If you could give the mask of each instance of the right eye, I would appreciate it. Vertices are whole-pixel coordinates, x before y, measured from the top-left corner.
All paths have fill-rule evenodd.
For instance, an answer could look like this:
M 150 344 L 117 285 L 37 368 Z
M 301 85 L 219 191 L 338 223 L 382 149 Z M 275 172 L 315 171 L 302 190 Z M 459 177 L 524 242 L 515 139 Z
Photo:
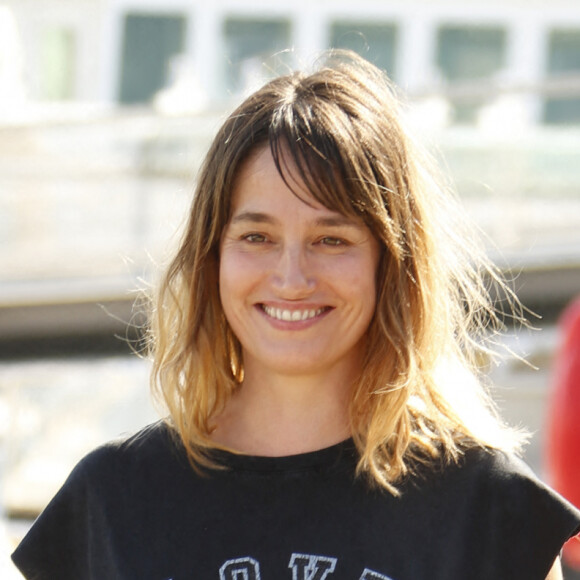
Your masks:
M 242 239 L 250 243 L 254 244 L 258 244 L 266 242 L 267 240 L 265 235 L 257 233 L 252 233 L 242 236 Z

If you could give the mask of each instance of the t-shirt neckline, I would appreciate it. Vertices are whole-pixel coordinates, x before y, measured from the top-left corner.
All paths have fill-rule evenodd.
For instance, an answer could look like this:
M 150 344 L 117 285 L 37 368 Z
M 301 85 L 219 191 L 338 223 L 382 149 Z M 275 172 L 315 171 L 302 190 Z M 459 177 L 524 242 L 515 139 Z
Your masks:
M 265 456 L 236 453 L 220 450 L 214 450 L 211 455 L 222 465 L 236 470 L 259 471 L 288 471 L 314 469 L 338 465 L 342 457 L 349 457 L 354 458 L 356 454 L 356 447 L 351 437 L 336 444 L 313 451 L 283 456 Z

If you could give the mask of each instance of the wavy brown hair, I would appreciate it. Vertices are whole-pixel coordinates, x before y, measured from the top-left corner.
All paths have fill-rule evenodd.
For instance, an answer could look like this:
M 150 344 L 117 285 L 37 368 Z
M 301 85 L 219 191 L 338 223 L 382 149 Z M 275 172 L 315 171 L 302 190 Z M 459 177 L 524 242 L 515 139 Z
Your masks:
M 377 276 L 376 311 L 368 331 L 361 375 L 352 388 L 350 411 L 352 435 L 360 453 L 359 472 L 396 494 L 396 483 L 417 463 L 436 457 L 457 459 L 465 445 L 513 447 L 516 437 L 499 423 L 472 372 L 482 337 L 497 320 L 485 284 L 499 279 L 465 229 L 454 199 L 436 178 L 428 157 L 412 140 L 402 125 L 401 105 L 393 87 L 382 72 L 353 53 L 332 53 L 314 73 L 291 73 L 271 81 L 246 99 L 225 121 L 213 141 L 201 169 L 184 237 L 159 289 L 152 318 L 153 388 L 169 413 L 169 418 L 195 466 L 214 466 L 209 451 L 216 445 L 211 441 L 212 421 L 223 409 L 234 390 L 241 387 L 243 375 L 242 348 L 226 321 L 218 295 L 219 241 L 230 217 L 233 188 L 240 166 L 256 148 L 269 146 L 279 171 L 287 183 L 301 182 L 317 201 L 332 210 L 362 219 L 382 246 Z

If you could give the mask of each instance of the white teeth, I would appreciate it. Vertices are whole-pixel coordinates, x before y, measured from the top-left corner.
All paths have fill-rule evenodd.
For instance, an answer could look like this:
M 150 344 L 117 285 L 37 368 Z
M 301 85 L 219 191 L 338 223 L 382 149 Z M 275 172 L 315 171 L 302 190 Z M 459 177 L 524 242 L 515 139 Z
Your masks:
M 305 310 L 290 310 L 275 308 L 265 305 L 262 306 L 267 315 L 273 318 L 284 321 L 304 321 L 315 317 L 321 314 L 324 310 L 324 308 Z

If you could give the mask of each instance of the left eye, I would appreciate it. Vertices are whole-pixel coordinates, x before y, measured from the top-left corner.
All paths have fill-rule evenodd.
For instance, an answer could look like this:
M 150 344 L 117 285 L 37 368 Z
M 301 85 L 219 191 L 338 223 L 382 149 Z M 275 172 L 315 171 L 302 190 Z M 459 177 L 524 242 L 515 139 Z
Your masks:
M 339 238 L 331 237 L 325 237 L 320 240 L 321 244 L 328 246 L 335 247 L 345 245 L 345 241 Z

